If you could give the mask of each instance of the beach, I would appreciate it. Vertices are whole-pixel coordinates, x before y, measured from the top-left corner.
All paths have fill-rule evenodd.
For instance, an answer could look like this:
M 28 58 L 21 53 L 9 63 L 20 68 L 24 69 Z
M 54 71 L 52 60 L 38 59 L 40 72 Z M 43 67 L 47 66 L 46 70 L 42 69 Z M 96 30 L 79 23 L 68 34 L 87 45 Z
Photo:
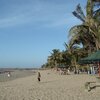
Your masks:
M 91 81 L 96 81 L 96 77 L 92 75 L 84 74 L 74 75 L 76 74 L 64 75 L 58 75 L 60 74 L 56 72 L 51 70 L 40 70 L 41 76 L 41 80 L 42 81 L 38 82 L 37 77 L 37 73 L 30 75 L 26 77 L 21 77 L 8 81 L 0 82 L 0 100 L 100 100 L 100 87 L 97 87 L 88 92 L 85 88 L 84 86 L 86 82 Z

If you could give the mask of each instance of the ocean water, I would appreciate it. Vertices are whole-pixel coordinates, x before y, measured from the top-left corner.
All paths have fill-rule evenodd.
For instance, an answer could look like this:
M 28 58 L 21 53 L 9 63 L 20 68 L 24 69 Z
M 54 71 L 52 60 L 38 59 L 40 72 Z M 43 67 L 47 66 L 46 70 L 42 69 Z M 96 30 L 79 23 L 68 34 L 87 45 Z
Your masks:
M 11 76 L 9 78 L 8 76 L 8 72 L 2 73 L 0 73 L 0 82 L 4 82 L 13 80 L 17 78 L 25 77 L 33 75 L 37 74 L 36 73 L 36 71 L 34 70 L 11 70 L 11 73 L 10 71 Z

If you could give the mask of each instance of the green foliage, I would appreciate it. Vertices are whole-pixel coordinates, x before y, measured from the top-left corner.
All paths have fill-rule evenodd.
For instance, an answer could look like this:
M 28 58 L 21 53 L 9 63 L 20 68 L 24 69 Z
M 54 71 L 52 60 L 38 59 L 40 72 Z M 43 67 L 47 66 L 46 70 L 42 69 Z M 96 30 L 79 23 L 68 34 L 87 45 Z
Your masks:
M 63 66 L 67 68 L 71 67 L 72 69 L 74 65 L 75 68 L 77 68 L 78 64 L 78 60 L 82 58 L 87 56 L 90 53 L 96 50 L 100 49 L 100 2 L 99 2 L 96 0 L 87 0 L 86 10 L 86 14 L 84 14 L 84 13 L 81 6 L 80 5 L 80 4 L 77 5 L 75 11 L 72 12 L 74 16 L 81 20 L 82 22 L 82 24 L 74 26 L 70 29 L 69 34 L 70 39 L 69 44 L 65 43 L 64 42 L 65 50 L 61 51 L 58 49 L 53 49 L 51 53 L 50 52 L 50 56 L 48 56 L 47 63 L 42 66 L 43 67 L 48 68 L 52 68 L 56 67 Z M 97 3 L 98 5 L 98 9 L 94 8 L 97 7 Z

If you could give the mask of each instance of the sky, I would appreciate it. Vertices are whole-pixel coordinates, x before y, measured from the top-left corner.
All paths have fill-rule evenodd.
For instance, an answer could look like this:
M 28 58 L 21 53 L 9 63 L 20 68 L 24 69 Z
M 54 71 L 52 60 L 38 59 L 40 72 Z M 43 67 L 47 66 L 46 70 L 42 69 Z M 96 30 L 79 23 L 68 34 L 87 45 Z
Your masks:
M 72 12 L 75 10 L 76 7 L 79 2 L 82 7 L 84 11 L 85 10 L 86 0 L 0 0 L 0 68 L 9 67 L 35 67 L 42 67 L 40 66 L 47 62 L 47 59 L 53 49 L 60 49 L 61 51 L 65 49 L 64 46 L 64 42 L 68 43 L 69 39 L 68 35 L 70 28 L 81 23 L 77 18 L 73 16 Z

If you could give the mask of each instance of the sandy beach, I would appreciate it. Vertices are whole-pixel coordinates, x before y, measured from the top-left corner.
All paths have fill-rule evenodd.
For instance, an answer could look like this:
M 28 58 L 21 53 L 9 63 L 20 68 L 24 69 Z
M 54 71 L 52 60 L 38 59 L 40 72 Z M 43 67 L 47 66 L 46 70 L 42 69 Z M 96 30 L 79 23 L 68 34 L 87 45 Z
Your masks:
M 90 92 L 86 91 L 84 87 L 85 83 L 85 82 L 92 81 L 96 81 L 96 80 L 95 76 L 85 74 L 73 75 L 75 74 L 67 75 L 60 75 L 57 73 L 53 71 L 49 70 L 42 70 L 40 71 L 41 75 L 41 82 L 38 82 L 37 79 L 37 73 L 34 75 L 29 76 L 15 79 L 15 80 L 8 81 L 4 82 L 0 82 L 0 100 L 100 100 L 100 87 L 97 87 L 91 90 Z

